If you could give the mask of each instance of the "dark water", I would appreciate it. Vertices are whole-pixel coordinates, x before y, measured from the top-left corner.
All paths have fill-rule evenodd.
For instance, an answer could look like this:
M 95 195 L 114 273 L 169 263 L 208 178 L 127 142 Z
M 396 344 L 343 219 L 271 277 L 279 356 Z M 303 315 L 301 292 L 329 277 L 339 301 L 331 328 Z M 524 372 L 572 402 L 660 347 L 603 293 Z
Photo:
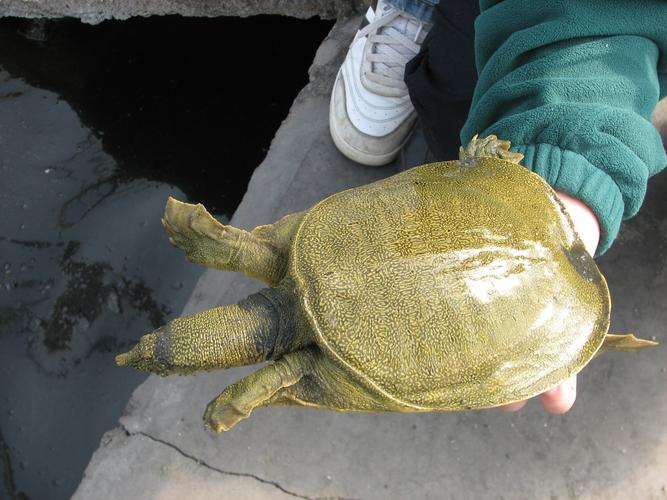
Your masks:
M 93 27 L 69 20 L 50 22 L 0 21 L 0 319 L 0 498 L 69 498 L 103 432 L 114 426 L 134 387 L 145 378 L 141 373 L 114 368 L 113 356 L 145 333 L 179 313 L 202 270 L 187 263 L 179 251 L 169 246 L 159 221 L 167 195 L 204 202 L 221 220 L 230 216 L 243 195 L 251 173 L 263 158 L 295 95 L 307 83 L 307 70 L 316 49 L 332 24 L 315 20 L 303 21 L 265 16 L 246 19 L 217 19 L 155 18 L 106 23 Z

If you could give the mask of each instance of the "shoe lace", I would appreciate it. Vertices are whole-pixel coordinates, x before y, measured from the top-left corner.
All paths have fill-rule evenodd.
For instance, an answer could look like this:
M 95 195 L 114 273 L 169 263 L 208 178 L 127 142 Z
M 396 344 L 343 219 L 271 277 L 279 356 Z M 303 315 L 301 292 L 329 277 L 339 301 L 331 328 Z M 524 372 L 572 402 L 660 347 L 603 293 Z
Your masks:
M 364 76 L 369 80 L 381 85 L 408 90 L 403 80 L 406 63 L 419 52 L 422 41 L 428 29 L 422 22 L 410 17 L 406 17 L 403 12 L 387 6 L 380 17 L 360 30 L 359 36 L 368 36 L 368 43 L 372 45 L 368 58 L 370 70 L 364 71 Z M 407 33 L 409 24 L 417 24 L 414 33 Z M 404 29 L 400 29 L 401 24 Z

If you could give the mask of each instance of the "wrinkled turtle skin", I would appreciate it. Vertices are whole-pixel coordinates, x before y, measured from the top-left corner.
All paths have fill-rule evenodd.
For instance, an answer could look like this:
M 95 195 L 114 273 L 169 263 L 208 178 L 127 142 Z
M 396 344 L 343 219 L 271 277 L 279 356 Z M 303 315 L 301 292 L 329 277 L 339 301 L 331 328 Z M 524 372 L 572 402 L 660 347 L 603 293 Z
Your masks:
M 222 270 L 242 271 L 271 285 L 239 303 L 176 319 L 145 337 L 128 353 L 119 355 L 116 362 L 163 375 L 178 374 L 274 361 L 229 387 L 208 405 L 204 419 L 216 431 L 227 430 L 260 406 L 291 404 L 345 411 L 450 411 L 489 408 L 525 399 L 551 389 L 582 369 L 601 348 L 635 350 L 655 344 L 629 335 L 609 335 L 610 297 L 606 283 L 553 190 L 539 177 L 517 164 L 523 156 L 509 151 L 509 143 L 490 136 L 461 149 L 461 160 L 420 166 L 380 181 L 330 196 L 308 210 L 248 232 L 217 223 L 202 206 L 168 200 L 163 221 L 173 243 L 183 249 L 191 261 Z

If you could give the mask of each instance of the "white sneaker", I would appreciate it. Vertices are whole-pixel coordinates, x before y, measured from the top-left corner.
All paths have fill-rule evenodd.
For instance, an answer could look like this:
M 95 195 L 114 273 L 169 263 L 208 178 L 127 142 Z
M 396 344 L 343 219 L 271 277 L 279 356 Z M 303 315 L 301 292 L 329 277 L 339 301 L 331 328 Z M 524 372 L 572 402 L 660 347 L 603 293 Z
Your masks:
M 376 166 L 387 164 L 394 159 L 409 137 L 416 120 L 416 115 L 408 94 L 403 78 L 406 63 L 416 55 L 431 25 L 424 23 L 413 17 L 386 4 L 380 0 L 375 9 L 369 8 L 362 25 L 350 47 L 345 60 L 338 72 L 331 97 L 329 122 L 331 135 L 338 149 L 347 157 L 361 164 Z

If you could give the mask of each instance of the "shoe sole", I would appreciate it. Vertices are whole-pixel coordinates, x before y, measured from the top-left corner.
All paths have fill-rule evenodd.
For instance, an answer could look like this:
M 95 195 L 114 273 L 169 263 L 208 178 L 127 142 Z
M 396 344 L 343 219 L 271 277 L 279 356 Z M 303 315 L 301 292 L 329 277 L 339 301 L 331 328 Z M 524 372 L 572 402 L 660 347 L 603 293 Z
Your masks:
M 338 134 L 332 117 L 334 112 L 333 107 L 333 99 L 330 99 L 329 112 L 329 130 L 334 143 L 340 152 L 349 159 L 363 165 L 370 166 L 385 166 L 395 159 L 401 150 L 407 142 L 414 131 L 415 127 L 414 124 L 403 141 L 392 151 L 379 155 L 370 154 L 353 147 L 349 144 Z

